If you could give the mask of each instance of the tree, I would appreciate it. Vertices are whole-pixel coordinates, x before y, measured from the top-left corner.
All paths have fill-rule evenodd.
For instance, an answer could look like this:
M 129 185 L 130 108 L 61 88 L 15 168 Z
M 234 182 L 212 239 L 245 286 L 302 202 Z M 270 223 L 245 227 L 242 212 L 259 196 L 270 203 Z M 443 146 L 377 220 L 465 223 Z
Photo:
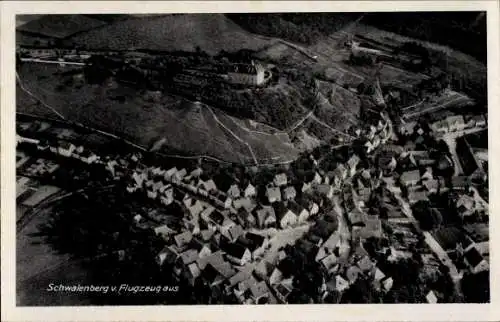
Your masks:
M 429 201 L 419 201 L 414 205 L 412 207 L 413 213 L 415 217 L 419 222 L 421 229 L 425 231 L 434 229 L 438 227 L 442 224 L 443 219 L 441 213 L 436 209 L 431 207 Z

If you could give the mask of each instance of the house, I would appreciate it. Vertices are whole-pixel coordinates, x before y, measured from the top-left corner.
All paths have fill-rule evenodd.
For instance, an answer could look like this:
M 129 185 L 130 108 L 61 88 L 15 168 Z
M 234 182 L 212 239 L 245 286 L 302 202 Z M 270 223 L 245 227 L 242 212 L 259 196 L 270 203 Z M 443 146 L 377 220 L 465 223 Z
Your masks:
M 294 187 L 293 186 L 289 186 L 284 189 L 283 188 L 282 196 L 282 200 L 294 200 L 296 196 L 296 191 Z
M 358 208 L 357 207 L 348 213 L 348 219 L 352 226 L 359 225 L 364 225 L 365 220 L 367 216 L 366 213 L 365 213 Z
M 158 195 L 157 191 L 147 190 L 147 197 L 151 199 L 156 199 Z
M 198 266 L 201 270 L 204 270 L 208 264 L 212 264 L 217 266 L 222 264 L 223 263 L 224 263 L 223 255 L 222 251 L 218 250 L 219 251 L 214 252 L 207 256 L 202 257 L 200 256 L 196 261 L 196 262 Z
M 472 273 L 476 274 L 482 271 L 484 271 L 489 269 L 489 265 L 488 263 L 480 253 L 477 249 L 476 247 L 470 247 L 464 254 L 464 260 L 467 266 L 468 266 Z
M 231 207 L 233 203 L 233 199 L 231 197 L 227 197 L 223 199 L 223 205 L 225 209 L 227 209 L 231 208 Z
M 266 82 L 265 69 L 261 64 L 252 62 L 251 64 L 238 63 L 234 63 L 227 66 L 227 81 L 231 83 L 236 84 L 256 86 L 260 86 Z
M 408 199 L 410 204 L 414 204 L 418 202 L 419 201 L 424 201 L 428 200 L 428 194 L 429 192 L 425 190 L 410 190 L 408 193 Z
M 169 246 L 166 246 L 160 251 L 156 257 L 156 261 L 160 266 L 164 264 L 166 264 L 173 265 L 178 257 L 179 254 Z
M 186 266 L 192 263 L 195 263 L 196 261 L 199 257 L 198 251 L 194 249 L 189 249 L 183 252 L 179 255 L 179 259 L 181 263 L 184 267 L 188 267 Z
M 448 116 L 446 119 L 447 124 L 450 131 L 460 131 L 464 129 L 466 125 L 464 119 L 462 115 L 451 115 L 453 116 Z
M 208 263 L 205 267 L 200 277 L 204 279 L 211 287 L 215 287 L 223 283 L 229 279 L 237 273 L 230 264 L 224 261 L 222 257 L 217 257 L 217 258 Z
M 433 291 L 432 290 L 428 292 L 426 296 L 427 303 L 431 304 L 435 304 L 438 303 L 438 299 Z
M 474 115 L 471 119 L 471 123 L 476 127 L 482 127 L 486 126 L 486 119 L 484 115 Z
M 375 270 L 373 274 L 373 278 L 375 282 L 379 282 L 387 276 L 377 267 L 375 267 Z
M 247 228 L 253 228 L 257 226 L 257 222 L 255 217 L 252 212 L 247 211 L 243 208 L 242 208 L 238 210 L 236 215 L 238 223 L 244 227 Z
M 98 160 L 98 156 L 94 153 L 88 150 L 84 150 L 79 156 L 80 160 L 88 164 L 91 164 L 97 161 Z
M 430 179 L 432 180 L 426 180 L 422 183 L 426 190 L 430 193 L 437 193 L 439 190 L 440 185 L 438 180 L 434 179 Z
M 296 224 L 297 222 L 297 216 L 294 212 L 289 209 L 282 203 L 275 203 L 273 206 L 275 211 L 276 217 L 276 221 L 281 229 L 284 229 L 292 226 Z
M 241 225 L 236 225 L 238 224 L 231 226 L 227 231 L 227 232 L 224 236 L 228 238 L 231 242 L 235 242 L 238 238 L 244 234 L 244 231 Z
M 225 252 L 228 259 L 237 265 L 242 266 L 251 261 L 252 257 L 250 250 L 243 245 L 239 243 L 223 242 L 225 243 L 221 243 L 221 249 Z
M 318 214 L 319 210 L 319 207 L 317 203 L 315 202 L 310 202 L 308 207 L 310 215 L 313 216 L 317 214 Z
M 334 177 L 333 182 L 329 182 L 337 187 L 340 187 L 341 183 L 347 178 L 348 171 L 344 165 L 343 164 L 339 164 L 334 171 Z
M 203 241 L 207 242 L 210 241 L 215 232 L 215 230 L 213 229 L 204 229 L 200 231 L 200 235 Z
M 147 177 L 146 173 L 142 172 L 138 173 L 139 172 L 134 171 L 132 175 L 132 177 L 137 187 L 142 187 L 143 183 L 147 178 Z
M 288 180 L 286 175 L 285 173 L 281 173 L 274 176 L 273 182 L 276 187 L 278 187 L 286 185 Z
M 451 178 L 451 185 L 453 189 L 454 190 L 463 191 L 467 189 L 470 184 L 468 177 L 464 176 L 455 176 Z
M 312 182 L 314 183 L 312 184 L 320 184 L 322 183 L 322 179 L 321 175 L 317 172 L 315 172 Z
M 250 232 L 245 233 L 247 234 L 242 235 L 238 238 L 238 242 L 248 248 L 252 253 L 252 258 L 256 258 L 262 256 L 269 245 L 269 239 L 262 235 Z
M 196 279 L 201 275 L 201 271 L 196 263 L 197 262 L 193 262 L 188 265 L 186 270 L 184 272 L 184 277 L 191 286 L 194 286 L 195 284 Z
M 166 171 L 164 175 L 164 179 L 167 181 L 171 181 L 173 177 L 177 172 L 178 171 L 176 167 L 174 167 Z
M 58 152 L 59 154 L 66 157 L 71 157 L 71 156 L 73 152 L 76 148 L 76 146 L 69 142 L 65 141 L 61 141 L 60 143 L 59 141 Z
M 301 190 L 303 193 L 308 192 L 312 189 L 312 184 L 307 182 L 303 182 L 302 185 Z
M 330 199 L 333 197 L 334 191 L 333 187 L 330 185 L 325 184 L 315 185 L 314 189 L 316 192 Z
M 268 199 L 269 203 L 281 202 L 281 193 L 279 188 L 277 187 L 268 187 L 266 190 L 266 196 Z
M 376 217 L 374 218 L 370 216 L 364 220 L 364 226 L 358 227 L 353 227 L 352 232 L 352 237 L 354 240 L 359 238 L 360 239 L 365 239 L 373 237 L 376 238 L 381 238 L 383 234 L 382 224 L 380 219 Z
M 236 274 L 230 277 L 226 286 L 226 292 L 229 293 L 231 292 L 232 288 L 243 282 L 248 280 L 253 277 L 254 266 L 251 264 L 247 264 L 239 270 Z M 237 291 L 237 289 L 234 290 Z
M 283 283 L 278 283 L 274 288 L 276 295 L 281 302 L 283 303 L 287 303 L 287 299 L 293 289 L 289 284 Z
M 196 202 L 192 205 L 188 207 L 188 210 L 192 218 L 198 218 L 204 208 L 202 203 L 198 200 L 196 200 Z
M 233 200 L 233 207 L 238 210 L 242 208 L 247 212 L 250 213 L 257 207 L 256 203 L 253 199 L 246 197 L 242 197 L 244 198 L 240 198 Z
M 358 163 L 359 165 L 360 159 L 355 153 L 347 162 L 347 166 L 349 173 L 350 176 L 352 176 L 355 174 Z
M 335 249 L 337 249 L 340 243 L 340 234 L 336 231 L 332 233 L 331 234 L 325 242 L 321 244 L 316 255 L 315 259 L 318 263 L 320 261 L 330 254 L 334 252 Z
M 177 246 L 177 247 L 182 248 L 186 247 L 191 241 L 193 237 L 191 232 L 187 231 L 184 232 L 179 234 L 175 236 L 174 235 L 174 240 Z
M 270 295 L 269 290 L 265 281 L 262 281 L 255 284 L 251 285 L 250 289 L 252 300 L 253 298 L 253 303 L 258 304 L 264 304 L 268 303 Z
M 201 181 L 199 185 L 200 188 L 210 193 L 213 192 L 217 191 L 217 188 L 214 181 L 211 179 L 210 179 L 206 181 Z
M 346 271 L 346 276 L 349 283 L 349 284 L 353 285 L 351 284 L 355 283 L 359 276 L 362 272 L 358 266 L 352 265 L 354 266 L 350 266 Z
M 348 281 L 341 276 L 339 275 L 335 275 L 334 279 L 335 285 L 334 289 L 339 292 L 343 292 L 344 291 L 350 287 L 349 281 Z
M 245 189 L 244 192 L 244 196 L 248 198 L 254 197 L 256 194 L 256 190 L 254 186 L 250 183 L 249 183 Z
M 288 208 L 295 214 L 297 215 L 297 221 L 300 225 L 300 223 L 305 223 L 308 219 L 310 215 L 309 211 L 305 208 L 297 203 L 293 201 L 290 201 L 288 204 Z
M 240 197 L 241 193 L 240 189 L 239 189 L 238 185 L 234 184 L 232 185 L 231 185 L 227 192 L 227 195 L 232 198 L 235 199 Z
M 280 269 L 276 267 L 272 272 L 272 273 L 269 278 L 269 284 L 273 286 L 280 283 L 283 279 L 283 274 Z
M 259 262 L 258 263 L 255 268 L 254 271 L 257 277 L 261 278 L 259 279 L 267 280 L 272 273 L 274 269 L 274 265 L 267 261 L 267 260 L 264 259 Z
M 413 170 L 409 171 L 403 172 L 400 178 L 401 183 L 405 186 L 409 186 L 416 185 L 420 180 L 420 174 L 419 170 Z
M 189 177 L 194 178 L 192 179 L 199 178 L 203 172 L 201 168 L 197 167 L 197 168 L 191 171 L 189 175 Z
M 223 236 L 228 236 L 230 235 L 229 230 L 233 228 L 233 227 L 237 225 L 233 220 L 227 217 L 227 214 L 223 214 L 224 218 L 224 219 L 222 223 L 219 227 L 219 230 Z
M 383 290 L 386 292 L 390 291 L 392 289 L 393 283 L 394 282 L 392 278 L 393 277 L 387 277 L 380 282 L 382 282 Z
M 180 170 L 176 172 L 175 172 L 171 178 L 171 180 L 177 182 L 181 182 L 183 178 L 187 175 L 187 170 L 184 168 Z
M 360 259 L 357 263 L 357 265 L 360 269 L 361 271 L 366 273 L 367 272 L 371 271 L 374 267 L 374 263 L 372 262 L 368 256 L 364 256 L 364 257 Z
M 328 255 L 327 256 L 320 260 L 320 263 L 324 270 L 325 269 L 328 273 L 338 262 L 338 257 L 334 254 L 333 253 Z
M 271 227 L 275 225 L 277 220 L 274 208 L 270 206 L 262 206 L 262 208 L 256 211 L 256 215 L 257 223 L 260 228 L 266 228 Z
M 156 228 L 155 226 L 154 231 L 156 235 L 160 235 L 165 239 L 167 239 L 172 235 L 176 233 L 176 231 L 170 228 L 166 225 L 162 225 L 157 227 Z M 140 216 L 139 214 L 138 216 Z M 141 218 L 142 220 L 142 217 Z
M 463 218 L 474 214 L 475 208 L 475 201 L 473 197 L 464 194 L 459 197 L 459 198 L 456 204 L 457 209 L 460 216 Z
M 164 186 L 164 190 L 162 194 L 160 196 L 161 203 L 167 206 L 171 204 L 174 200 L 174 191 L 172 186 L 168 184 Z

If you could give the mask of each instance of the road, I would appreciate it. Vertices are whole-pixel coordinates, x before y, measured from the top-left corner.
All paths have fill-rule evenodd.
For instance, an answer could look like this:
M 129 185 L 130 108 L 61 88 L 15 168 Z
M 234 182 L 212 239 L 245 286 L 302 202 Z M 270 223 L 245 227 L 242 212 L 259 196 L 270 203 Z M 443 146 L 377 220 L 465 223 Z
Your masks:
M 460 293 L 460 281 L 462 276 L 451 259 L 446 252 L 437 241 L 429 232 L 421 230 L 418 222 L 413 215 L 411 208 L 407 201 L 403 199 L 399 193 L 392 192 L 398 201 L 402 209 L 402 213 L 411 220 L 415 227 L 424 237 L 425 242 L 440 261 L 444 265 L 446 265 L 449 269 L 449 274 L 454 284 L 459 295 Z
M 309 229 L 312 223 L 308 222 L 308 223 L 303 225 L 291 228 L 280 230 L 276 230 L 276 232 L 271 231 L 267 231 L 270 237 L 270 248 L 266 252 L 263 259 L 273 264 L 276 261 L 279 249 L 287 245 L 294 245 L 298 239 L 300 239 Z M 259 231 L 261 234 L 263 231 Z M 265 229 L 264 233 L 266 233 Z
M 20 60 L 23 62 L 41 63 L 50 64 L 69 65 L 85 66 L 85 63 L 76 62 L 60 61 L 46 60 L 35 58 L 21 58 Z

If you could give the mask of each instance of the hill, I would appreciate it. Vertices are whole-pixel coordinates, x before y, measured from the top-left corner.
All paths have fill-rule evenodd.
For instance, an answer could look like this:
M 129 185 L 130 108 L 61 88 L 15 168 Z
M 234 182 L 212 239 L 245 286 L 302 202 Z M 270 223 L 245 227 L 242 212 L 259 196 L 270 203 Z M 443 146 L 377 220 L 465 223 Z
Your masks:
M 181 50 L 186 51 L 193 51 L 198 47 L 211 54 L 216 54 L 223 50 L 232 51 L 236 48 L 260 49 L 270 44 L 270 41 L 248 33 L 221 14 L 183 14 L 179 15 L 138 16 L 132 17 L 125 20 L 118 20 L 104 27 L 79 34 L 67 39 L 67 43 L 79 45 L 92 49 L 107 48 L 117 50 L 133 48 L 167 51 Z
M 49 14 L 47 15 L 30 15 L 18 17 L 17 19 L 20 23 L 16 29 L 21 32 L 55 38 L 64 38 L 83 31 L 90 30 L 107 24 L 103 21 L 89 17 L 85 15 L 53 14 Z
M 267 162 L 271 159 L 275 162 L 290 160 L 297 156 L 297 151 L 291 143 L 288 135 L 278 133 L 276 129 L 247 120 L 230 117 L 223 112 L 201 104 L 196 104 L 174 96 L 163 95 L 157 100 L 151 100 L 143 91 L 121 85 L 113 81 L 103 85 L 93 85 L 77 81 L 72 77 L 59 75 L 60 66 L 25 64 L 18 69 L 22 87 L 17 83 L 16 99 L 17 111 L 42 116 L 56 118 L 55 110 L 69 120 L 82 123 L 123 137 L 146 148 L 154 147 L 158 152 L 167 153 L 173 150 L 189 155 L 207 155 L 231 162 L 244 163 Z M 254 130 L 247 124 L 255 124 Z M 41 100 L 43 104 L 37 103 L 37 99 Z

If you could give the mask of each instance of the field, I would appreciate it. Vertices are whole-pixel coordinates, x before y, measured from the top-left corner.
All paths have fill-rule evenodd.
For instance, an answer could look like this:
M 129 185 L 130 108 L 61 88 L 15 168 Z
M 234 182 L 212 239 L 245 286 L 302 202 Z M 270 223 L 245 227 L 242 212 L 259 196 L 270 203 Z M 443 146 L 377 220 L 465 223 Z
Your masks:
M 115 22 L 104 27 L 92 30 L 72 36 L 66 41 L 90 48 L 106 48 L 118 50 L 137 48 L 156 50 L 172 50 L 194 51 L 198 47 L 211 54 L 216 54 L 222 50 L 231 51 L 242 48 L 258 50 L 272 43 L 271 41 L 247 32 L 221 14 L 186 14 L 184 15 L 162 15 L 157 17 L 135 18 Z
M 17 111 L 54 118 L 58 117 L 50 108 L 63 115 L 66 119 L 87 125 L 119 135 L 146 148 L 154 146 L 161 152 L 167 153 L 171 149 L 193 155 L 207 155 L 231 162 L 254 163 L 255 160 L 247 145 L 239 141 L 217 121 L 207 108 L 164 94 L 160 102 L 149 102 L 141 92 L 131 88 L 126 88 L 114 82 L 104 86 L 90 85 L 86 84 L 80 87 L 69 85 L 56 89 L 63 81 L 52 74 L 61 67 L 32 65 L 23 65 L 19 71 L 23 87 L 17 85 Z M 289 138 L 285 135 L 273 136 L 245 131 L 238 127 L 238 135 L 253 148 L 256 159 L 267 161 L 271 158 L 277 162 L 293 158 L 297 152 L 290 143 Z M 254 122 L 255 127 L 261 131 L 273 133 L 273 128 Z M 218 111 L 223 123 L 232 128 L 232 119 Z M 37 104 L 27 91 L 42 100 L 45 104 Z M 122 103 L 115 100 L 117 96 L 126 97 Z M 242 124 L 250 124 L 250 120 L 236 120 Z

